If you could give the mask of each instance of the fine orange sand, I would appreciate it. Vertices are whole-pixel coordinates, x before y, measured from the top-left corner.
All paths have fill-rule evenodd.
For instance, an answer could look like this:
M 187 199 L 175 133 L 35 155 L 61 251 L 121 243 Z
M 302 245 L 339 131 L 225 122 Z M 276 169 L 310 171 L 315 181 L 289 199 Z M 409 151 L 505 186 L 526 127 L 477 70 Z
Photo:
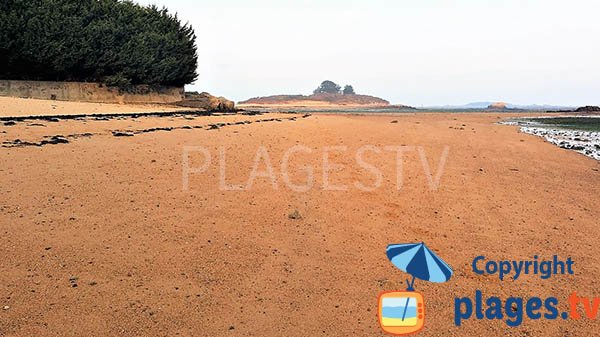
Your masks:
M 54 135 L 70 136 L 68 144 L 0 148 L 0 336 L 382 336 L 377 319 L 377 297 L 381 291 L 405 289 L 405 274 L 393 267 L 384 254 L 387 243 L 425 242 L 456 270 L 448 284 L 414 283 L 426 300 L 426 324 L 420 336 L 591 336 L 598 333 L 598 321 L 525 320 L 520 327 L 509 329 L 503 321 L 466 320 L 461 327 L 454 326 L 454 297 L 473 297 L 477 288 L 487 296 L 558 297 L 560 311 L 568 310 L 567 297 L 573 290 L 582 296 L 599 296 L 600 256 L 598 223 L 600 186 L 600 163 L 577 153 L 560 149 L 536 137 L 519 133 L 516 127 L 495 124 L 509 114 L 424 114 L 376 116 L 267 114 L 196 117 L 187 116 L 18 122 L 14 125 L 0 125 L 0 143 L 13 144 L 15 139 L 32 142 Z M 549 258 L 554 254 L 575 260 L 575 275 L 555 276 L 547 280 L 528 274 L 515 281 L 473 274 L 470 264 L 478 254 L 495 260 Z M 381 188 L 362 192 L 354 184 L 373 185 L 376 177 L 356 163 L 356 150 L 367 144 L 382 150 L 385 146 L 415 146 L 423 150 L 405 153 L 401 189 L 397 190 L 396 157 L 392 151 L 364 152 L 364 160 L 382 171 Z M 265 171 L 266 152 L 276 180 L 258 176 L 249 190 L 221 191 L 219 151 L 225 152 L 225 183 L 246 184 L 261 145 L 260 170 Z M 184 146 L 203 147 L 212 157 L 206 171 L 189 174 L 189 191 L 183 189 Z M 306 167 L 312 168 L 314 184 L 307 192 L 297 192 L 287 187 L 280 171 L 286 150 L 299 144 L 313 151 L 295 153 L 288 162 L 289 179 L 297 184 L 307 179 Z M 347 185 L 346 192 L 323 189 L 324 146 L 346 146 L 347 152 L 330 152 L 328 161 L 345 166 L 329 173 L 329 186 Z M 431 172 L 436 175 L 445 147 L 449 150 L 436 191 L 431 189 L 419 153 L 424 154 Z M 189 166 L 202 167 L 203 159 L 198 151 L 190 153 Z M 149 131 L 130 137 L 114 137 L 114 130 Z
M 50 116 L 76 114 L 91 114 L 114 113 L 120 113 L 159 112 L 174 111 L 191 110 L 188 108 L 166 105 L 154 104 L 116 104 L 98 103 L 76 102 L 30 99 L 7 97 L 0 97 L 0 117 L 39 116 Z

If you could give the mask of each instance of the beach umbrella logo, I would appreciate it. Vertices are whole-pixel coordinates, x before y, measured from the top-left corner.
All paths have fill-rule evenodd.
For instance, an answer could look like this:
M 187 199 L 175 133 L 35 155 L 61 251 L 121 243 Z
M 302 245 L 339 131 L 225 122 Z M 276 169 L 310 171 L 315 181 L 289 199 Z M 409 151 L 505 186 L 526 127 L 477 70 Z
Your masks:
M 450 266 L 439 257 L 423 243 L 415 244 L 389 244 L 386 250 L 386 255 L 393 265 L 411 276 L 406 281 L 408 288 L 404 291 L 392 291 L 381 293 L 379 297 L 378 314 L 379 322 L 384 332 L 396 335 L 404 335 L 416 333 L 424 327 L 425 315 L 425 303 L 423 295 L 415 291 L 414 284 L 416 279 L 438 283 L 446 282 L 451 278 L 453 271 Z

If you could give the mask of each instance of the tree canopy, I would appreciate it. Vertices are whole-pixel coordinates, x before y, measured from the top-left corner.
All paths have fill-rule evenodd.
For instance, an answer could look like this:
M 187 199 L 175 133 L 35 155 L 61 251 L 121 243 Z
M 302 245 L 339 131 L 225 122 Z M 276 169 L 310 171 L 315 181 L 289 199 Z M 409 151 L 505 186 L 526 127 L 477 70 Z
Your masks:
M 346 85 L 343 90 L 342 93 L 345 95 L 353 95 L 356 93 L 351 85 Z
M 0 79 L 27 80 L 78 81 L 101 82 L 116 85 L 141 84 L 182 86 L 193 82 L 197 77 L 197 57 L 196 36 L 191 26 L 180 21 L 177 16 L 169 13 L 167 9 L 154 6 L 145 7 L 129 1 L 115 0 L 1 0 L 0 6 Z
M 334 82 L 329 80 L 326 80 L 321 83 L 319 87 L 313 91 L 314 94 L 325 93 L 335 94 L 339 94 L 341 90 L 340 86 Z

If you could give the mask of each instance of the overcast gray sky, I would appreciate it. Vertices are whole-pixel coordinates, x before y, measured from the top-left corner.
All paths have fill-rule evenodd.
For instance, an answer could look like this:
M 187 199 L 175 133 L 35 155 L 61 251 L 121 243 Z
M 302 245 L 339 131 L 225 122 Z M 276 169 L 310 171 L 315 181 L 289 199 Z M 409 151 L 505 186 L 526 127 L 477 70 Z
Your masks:
M 600 104 L 600 2 L 591 0 L 556 1 L 552 0 L 474 0 L 452 1 L 430 0 L 326 0 L 300 1 L 266 0 L 137 0 L 143 4 L 154 3 L 168 8 L 193 25 L 198 36 L 199 80 L 188 89 L 206 91 L 240 101 L 251 97 L 278 94 L 309 94 L 322 80 L 329 79 L 341 84 L 352 84 L 357 92 L 379 96 L 391 101 L 415 106 L 453 104 L 490 100 L 521 104 L 540 103 L 569 105 Z

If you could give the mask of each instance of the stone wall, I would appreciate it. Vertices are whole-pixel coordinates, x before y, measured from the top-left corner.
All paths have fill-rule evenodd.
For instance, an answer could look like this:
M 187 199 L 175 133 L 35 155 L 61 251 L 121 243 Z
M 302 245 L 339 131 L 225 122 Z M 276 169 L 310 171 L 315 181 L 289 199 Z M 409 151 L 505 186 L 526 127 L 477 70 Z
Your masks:
M 172 103 L 184 100 L 184 88 L 172 87 L 154 87 L 143 85 L 133 86 L 126 91 L 96 83 L 68 82 L 32 81 L 0 80 L 0 96 L 40 99 L 48 99 L 66 101 L 94 102 L 105 103 Z

